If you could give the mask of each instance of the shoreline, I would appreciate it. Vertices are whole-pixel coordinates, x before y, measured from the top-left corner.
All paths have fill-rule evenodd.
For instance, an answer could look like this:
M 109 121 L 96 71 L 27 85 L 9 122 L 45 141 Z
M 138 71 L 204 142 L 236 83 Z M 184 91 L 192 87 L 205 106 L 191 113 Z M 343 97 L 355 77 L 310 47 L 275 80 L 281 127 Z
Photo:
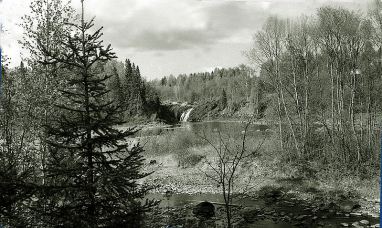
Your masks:
M 208 180 L 202 173 L 204 167 L 200 163 L 195 167 L 184 168 L 176 167 L 173 162 L 167 166 L 156 165 L 155 167 L 147 166 L 147 171 L 156 171 L 144 179 L 142 183 L 157 185 L 161 186 L 150 192 L 156 194 L 164 194 L 167 190 L 171 190 L 175 194 L 185 194 L 189 195 L 208 194 L 217 194 L 221 195 L 221 190 Z M 296 199 L 310 203 L 315 202 L 324 202 L 327 204 L 334 203 L 340 205 L 342 196 L 339 192 L 337 196 L 333 194 L 342 188 L 335 188 L 327 183 L 315 182 L 314 180 L 302 179 L 297 179 L 301 184 L 292 184 L 297 180 L 290 179 L 284 184 L 279 184 L 279 179 L 273 176 L 269 176 L 261 172 L 253 183 L 253 187 L 251 191 L 246 192 L 245 197 L 254 198 L 259 198 L 263 189 L 268 187 L 281 190 L 286 195 L 292 194 Z M 345 196 L 347 200 L 353 201 L 361 206 L 359 213 L 367 215 L 374 218 L 379 218 L 379 203 L 380 199 L 367 197 L 360 192 L 354 195 L 361 194 L 358 196 L 353 196 L 353 194 L 348 194 L 351 196 Z M 244 189 L 240 182 L 237 187 L 239 193 Z M 317 187 L 317 193 L 308 191 L 313 186 Z M 156 157 L 157 160 L 169 160 L 168 155 L 163 158 Z M 346 190 L 342 192 L 346 195 Z M 356 189 L 352 191 L 358 191 Z M 267 172 L 263 170 L 262 172 Z

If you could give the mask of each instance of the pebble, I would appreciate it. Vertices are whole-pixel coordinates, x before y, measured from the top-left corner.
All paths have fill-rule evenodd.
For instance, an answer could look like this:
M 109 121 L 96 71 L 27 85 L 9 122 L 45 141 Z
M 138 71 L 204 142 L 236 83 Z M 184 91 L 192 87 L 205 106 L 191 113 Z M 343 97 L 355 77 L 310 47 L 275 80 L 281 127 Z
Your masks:
M 353 221 L 352 226 L 359 226 L 359 222 L 354 222 Z
M 353 225 L 351 226 L 358 228 L 363 228 L 363 226 L 361 226 L 360 227 L 359 222 L 355 222 L 351 224 Z
M 292 219 L 288 216 L 284 216 L 283 218 L 285 222 L 286 221 L 290 222 L 291 220 Z
M 363 225 L 369 225 L 369 221 L 365 220 L 361 220 L 359 223 Z
M 307 215 L 301 215 L 297 217 L 296 216 L 296 220 L 302 220 L 307 217 L 309 216 Z
M 375 224 L 370 227 L 374 228 L 379 228 L 380 226 L 380 224 Z
M 341 223 L 341 226 L 344 227 L 349 227 L 349 224 L 347 223 Z
M 349 214 L 352 216 L 361 216 L 363 214 L 359 213 L 353 212 Z

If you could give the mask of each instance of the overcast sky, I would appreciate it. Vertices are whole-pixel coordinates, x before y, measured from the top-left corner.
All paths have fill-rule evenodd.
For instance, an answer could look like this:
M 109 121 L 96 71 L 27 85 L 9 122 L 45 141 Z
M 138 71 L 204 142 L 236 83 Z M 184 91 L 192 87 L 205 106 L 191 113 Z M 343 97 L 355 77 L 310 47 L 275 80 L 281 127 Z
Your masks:
M 121 61 L 128 57 L 139 66 L 144 77 L 148 79 L 159 78 L 166 75 L 204 71 L 210 71 L 216 67 L 231 67 L 248 63 L 242 53 L 250 47 L 253 34 L 260 29 L 263 23 L 269 15 L 278 15 L 282 17 L 295 17 L 302 14 L 309 15 L 314 14 L 317 8 L 324 5 L 334 5 L 365 12 L 369 1 L 363 0 L 250 0 L 244 1 L 228 0 L 93 0 L 86 0 L 85 13 L 89 16 L 96 16 L 96 26 L 104 26 L 104 41 L 111 44 Z M 0 0 L 0 21 L 5 32 L 2 33 L 0 42 L 4 52 L 12 59 L 12 66 L 20 63 L 20 56 L 24 54 L 16 42 L 21 38 L 22 30 L 16 25 L 20 23 L 20 17 L 28 12 L 29 0 Z M 72 0 L 72 4 L 77 10 L 80 6 L 80 0 Z

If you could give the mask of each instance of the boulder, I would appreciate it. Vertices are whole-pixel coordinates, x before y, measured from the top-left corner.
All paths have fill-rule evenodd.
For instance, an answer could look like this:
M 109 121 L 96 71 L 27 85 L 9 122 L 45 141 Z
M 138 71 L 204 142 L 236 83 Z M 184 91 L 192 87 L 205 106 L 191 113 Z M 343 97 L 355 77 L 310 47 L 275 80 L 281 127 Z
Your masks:
M 240 212 L 241 217 L 243 218 L 245 222 L 250 223 L 256 222 L 257 216 L 261 214 L 261 209 L 253 207 L 247 207 L 243 209 Z
M 155 160 L 150 160 L 149 164 L 152 165 L 158 164 L 157 163 L 157 161 Z
M 265 193 L 265 197 L 273 199 L 277 199 L 281 197 L 282 195 L 282 191 L 278 189 L 274 189 L 270 190 L 271 191 Z
M 356 210 L 360 209 L 362 207 L 359 204 L 351 201 L 344 201 L 339 204 L 340 210 L 344 212 L 345 213 L 350 213 L 355 211 Z
M 193 213 L 196 217 L 205 218 L 203 219 L 208 219 L 214 216 L 215 216 L 215 208 L 213 204 L 209 202 L 205 201 L 204 202 L 197 204 L 193 209 Z

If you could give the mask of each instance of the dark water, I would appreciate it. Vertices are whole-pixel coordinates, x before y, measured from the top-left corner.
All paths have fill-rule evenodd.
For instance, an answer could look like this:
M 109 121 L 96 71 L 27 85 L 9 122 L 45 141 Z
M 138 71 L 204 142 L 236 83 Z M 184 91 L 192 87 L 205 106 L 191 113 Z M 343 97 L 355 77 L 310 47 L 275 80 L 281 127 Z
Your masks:
M 243 135 L 246 123 L 234 121 L 230 122 L 216 121 L 209 122 L 184 122 L 179 124 L 168 126 L 161 126 L 144 129 L 139 132 L 139 136 L 151 136 L 165 134 L 176 131 L 185 131 L 192 132 L 198 135 L 203 135 L 220 134 L 224 135 L 222 136 L 237 137 Z M 268 135 L 272 132 L 269 126 L 264 124 L 251 124 L 247 129 L 246 136 L 255 136 Z
M 343 227 L 340 223 L 348 223 L 350 228 L 353 222 L 364 220 L 370 221 L 370 226 L 379 223 L 379 219 L 368 216 L 352 216 L 348 217 L 341 213 L 326 211 L 318 211 L 313 214 L 310 210 L 316 206 L 309 205 L 310 203 L 289 197 L 284 197 L 277 201 L 270 202 L 266 200 L 262 199 L 242 198 L 233 200 L 233 205 L 236 206 L 251 207 L 262 208 L 265 212 L 266 215 L 270 211 L 271 217 L 264 216 L 264 219 L 260 219 L 252 224 L 246 224 L 245 227 L 250 228 L 260 227 L 263 228 L 282 228 L 305 227 Z M 164 208 L 169 207 L 174 208 L 178 208 L 188 204 L 195 205 L 201 202 L 206 201 L 214 203 L 216 206 L 220 206 L 224 201 L 222 195 L 216 194 L 207 194 L 175 194 L 168 198 L 161 194 L 149 194 L 146 198 L 161 200 L 160 206 Z M 309 220 L 309 222 L 303 226 L 301 225 L 301 221 L 293 220 L 290 222 L 281 221 L 276 219 L 285 215 L 296 216 L 303 215 L 307 215 L 312 217 L 316 216 L 318 218 L 313 221 Z M 277 214 L 272 216 L 275 212 Z
M 224 201 L 222 195 L 216 194 L 205 193 L 201 194 L 192 194 L 194 195 L 186 194 L 175 194 L 168 198 L 161 194 L 151 194 L 147 195 L 147 199 L 152 199 L 161 200 L 160 206 L 165 208 L 168 207 L 174 208 L 181 207 L 187 204 L 195 205 L 201 202 L 206 201 L 211 202 L 215 204 L 215 206 L 220 206 Z M 259 220 L 252 224 L 248 224 L 244 227 L 251 228 L 261 228 L 259 227 L 266 228 L 292 228 L 296 227 L 289 223 L 283 222 L 276 222 L 270 219 L 265 219 L 263 220 Z M 265 207 L 266 203 L 263 201 L 246 198 L 244 199 L 235 199 L 233 202 L 234 205 L 239 205 L 245 207 L 257 206 L 258 207 Z

